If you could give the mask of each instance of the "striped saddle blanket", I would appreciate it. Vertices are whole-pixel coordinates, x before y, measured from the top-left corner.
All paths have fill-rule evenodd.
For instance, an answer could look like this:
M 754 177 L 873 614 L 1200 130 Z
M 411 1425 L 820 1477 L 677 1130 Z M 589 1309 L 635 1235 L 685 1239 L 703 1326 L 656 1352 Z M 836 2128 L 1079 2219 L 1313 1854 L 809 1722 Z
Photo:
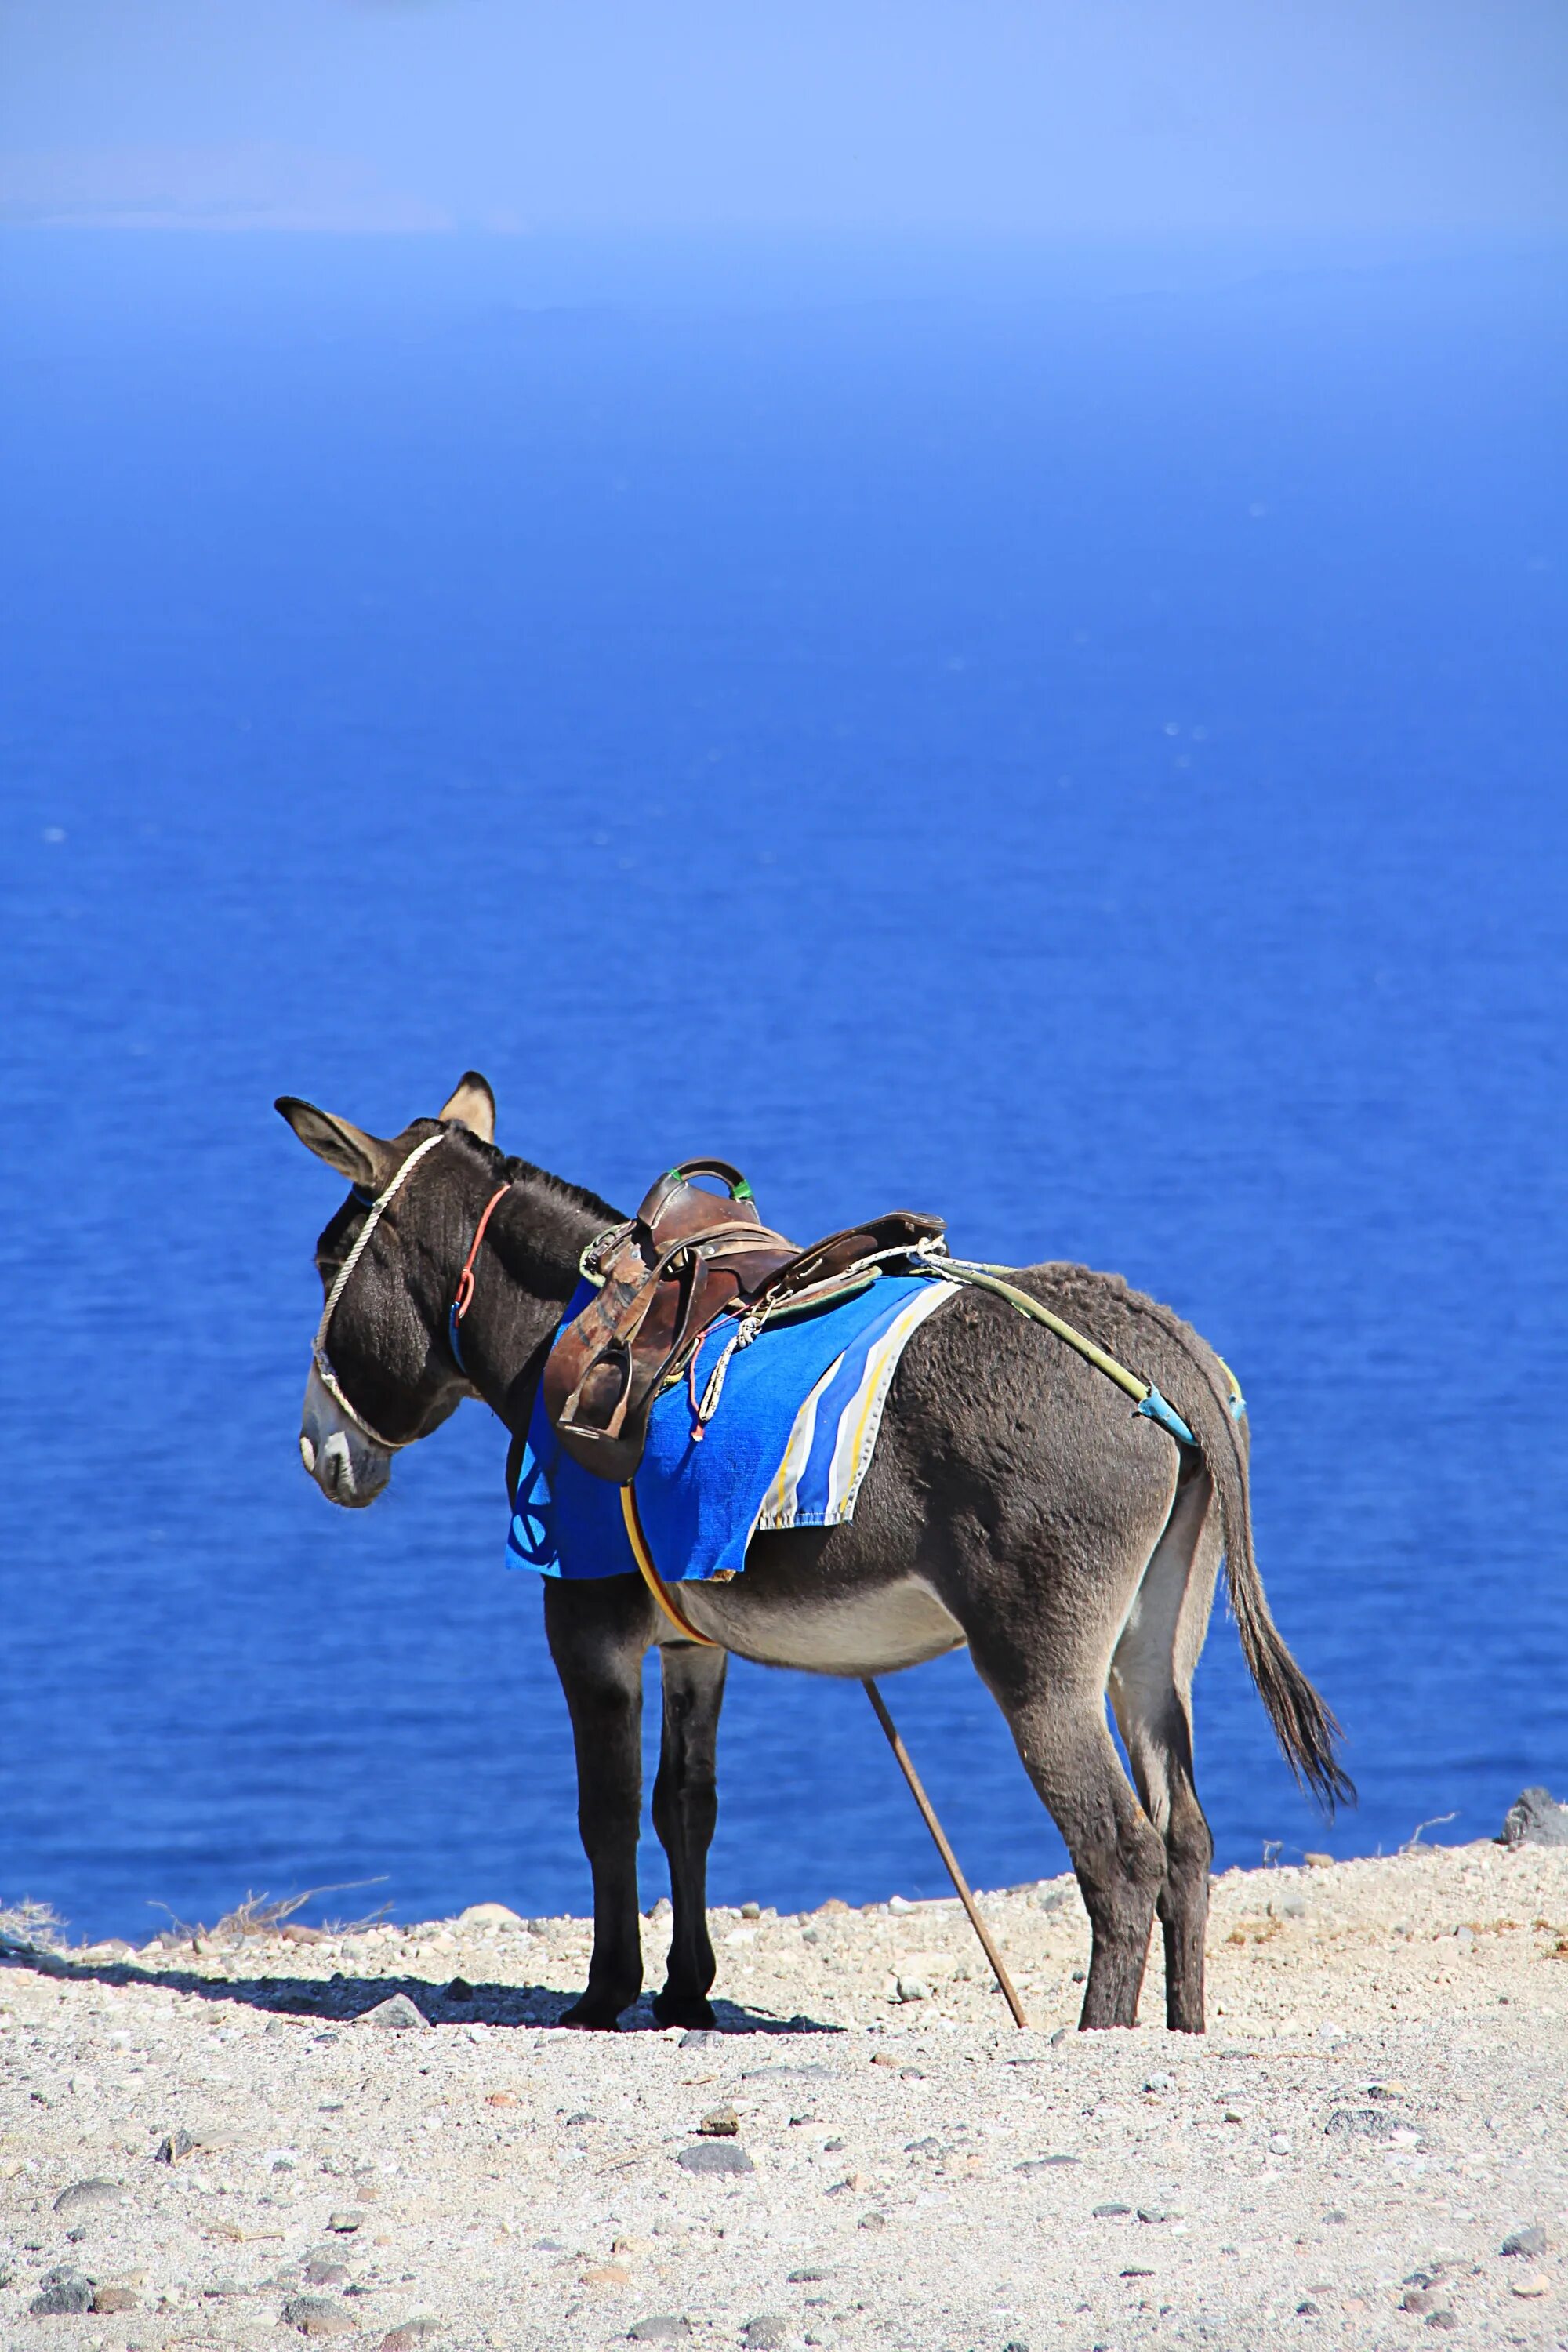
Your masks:
M 852 1519 L 901 1351 L 921 1324 L 954 1295 L 956 1284 L 932 1275 L 883 1275 L 849 1297 L 766 1325 L 752 1344 L 730 1353 L 716 1409 L 700 1432 L 695 1408 L 736 1332 L 732 1317 L 721 1317 L 707 1333 L 689 1375 L 654 1405 L 646 1451 L 633 1482 L 637 1516 L 658 1574 L 667 1582 L 729 1578 L 742 1568 L 750 1538 L 757 1531 L 841 1524 Z M 514 1492 L 507 1564 L 567 1579 L 637 1573 L 616 1486 L 585 1470 L 562 1450 L 541 1399 L 536 1399 Z M 586 1285 L 566 1308 L 563 1325 L 574 1318 L 591 1294 Z

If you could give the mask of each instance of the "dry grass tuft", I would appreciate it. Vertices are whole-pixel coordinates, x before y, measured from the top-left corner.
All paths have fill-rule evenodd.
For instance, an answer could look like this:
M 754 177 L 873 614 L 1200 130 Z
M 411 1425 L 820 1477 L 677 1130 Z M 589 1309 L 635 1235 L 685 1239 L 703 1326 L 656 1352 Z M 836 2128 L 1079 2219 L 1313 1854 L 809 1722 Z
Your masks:
M 64 1924 L 47 1904 L 26 1900 L 0 1910 L 0 1954 L 25 1956 L 44 1952 L 58 1953 L 64 1946 Z
M 182 1921 L 162 1902 L 151 1906 L 168 1913 L 170 1924 L 158 1939 L 168 1946 L 188 1944 L 194 1948 L 218 1943 L 237 1944 L 278 1936 L 297 1912 L 319 1897 L 384 1883 L 379 1879 L 312 1887 L 285 1898 L 275 1898 L 267 1893 L 250 1893 L 210 1927 Z M 319 1929 L 293 1928 L 294 1939 L 312 1939 L 360 1932 L 384 1920 L 391 1907 L 388 1902 L 372 1912 L 350 1920 L 329 1920 Z

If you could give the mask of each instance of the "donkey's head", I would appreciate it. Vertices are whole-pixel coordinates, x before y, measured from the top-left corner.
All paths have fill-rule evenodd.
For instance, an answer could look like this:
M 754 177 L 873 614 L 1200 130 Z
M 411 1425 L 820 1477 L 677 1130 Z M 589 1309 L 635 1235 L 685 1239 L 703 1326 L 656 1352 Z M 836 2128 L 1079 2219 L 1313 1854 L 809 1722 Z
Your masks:
M 385 1141 L 297 1097 L 281 1097 L 275 1106 L 301 1141 L 354 1188 L 319 1237 L 315 1252 L 325 1298 L 303 1405 L 300 1446 L 304 1465 L 330 1500 L 351 1508 L 368 1505 L 386 1487 L 394 1452 L 427 1434 L 447 1418 L 469 1389 L 445 1334 L 455 1272 L 472 1231 L 472 1201 L 503 1165 L 493 1147 L 495 1104 L 487 1081 L 469 1071 L 435 1119 L 418 1119 Z

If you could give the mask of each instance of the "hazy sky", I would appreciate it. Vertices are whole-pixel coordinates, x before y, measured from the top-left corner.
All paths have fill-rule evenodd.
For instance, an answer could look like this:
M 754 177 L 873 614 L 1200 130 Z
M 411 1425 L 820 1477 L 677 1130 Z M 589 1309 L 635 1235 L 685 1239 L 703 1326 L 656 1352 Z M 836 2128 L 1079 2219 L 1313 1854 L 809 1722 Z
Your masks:
M 707 227 L 946 228 L 1033 235 L 1142 235 L 1159 230 L 1542 230 L 1568 225 L 1568 0 L 0 0 L 0 207 L 11 221 L 109 219 L 191 226 L 401 228 Z

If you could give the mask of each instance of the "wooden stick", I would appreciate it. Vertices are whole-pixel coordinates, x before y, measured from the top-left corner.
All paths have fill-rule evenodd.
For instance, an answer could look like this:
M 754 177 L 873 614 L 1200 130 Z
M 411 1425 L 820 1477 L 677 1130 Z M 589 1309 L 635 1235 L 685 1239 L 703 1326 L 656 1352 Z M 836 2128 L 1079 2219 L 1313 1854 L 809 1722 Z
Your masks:
M 863 1686 L 919 1808 L 1018 2027 L 1026 2030 L 1029 2021 L 1006 1969 L 874 1679 L 866 1676 Z

